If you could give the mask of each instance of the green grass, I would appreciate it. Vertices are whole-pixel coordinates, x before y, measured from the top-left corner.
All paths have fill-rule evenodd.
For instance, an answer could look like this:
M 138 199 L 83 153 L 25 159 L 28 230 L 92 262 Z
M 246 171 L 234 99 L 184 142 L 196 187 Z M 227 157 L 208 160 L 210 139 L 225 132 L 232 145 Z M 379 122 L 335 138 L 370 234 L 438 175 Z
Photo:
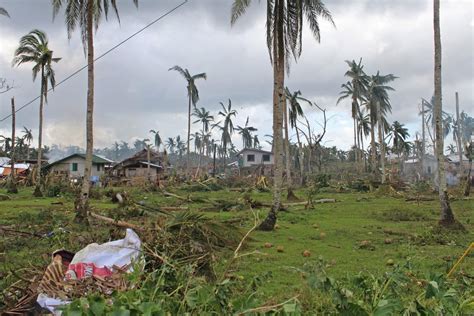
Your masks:
M 271 271 L 272 276 L 266 282 L 260 295 L 266 297 L 283 298 L 297 292 L 301 286 L 300 276 L 291 268 L 299 268 L 307 261 L 323 258 L 330 263 L 327 270 L 330 275 L 340 278 L 363 271 L 380 274 L 391 268 L 386 265 L 388 259 L 392 259 L 397 264 L 403 264 L 409 260 L 420 273 L 443 272 L 457 259 L 474 239 L 472 233 L 474 218 L 472 200 L 456 200 L 452 202 L 452 207 L 459 221 L 464 225 L 468 232 L 463 234 L 440 234 L 433 231 L 437 224 L 439 206 L 437 202 L 407 202 L 400 198 L 382 197 L 367 193 L 322 193 L 317 198 L 336 198 L 338 203 L 317 204 L 314 209 L 306 210 L 302 207 L 294 207 L 279 213 L 278 228 L 272 232 L 253 232 L 242 253 L 248 253 L 258 250 L 260 254 L 246 256 L 234 262 L 230 272 L 246 279 Z M 43 234 L 54 232 L 52 237 L 39 238 L 23 235 L 3 234 L 0 245 L 0 288 L 8 283 L 9 270 L 25 266 L 30 263 L 41 266 L 49 262 L 51 252 L 59 248 L 64 248 L 75 251 L 92 242 L 103 242 L 120 236 L 121 230 L 108 226 L 103 226 L 99 229 L 87 229 L 71 224 L 73 216 L 73 196 L 49 198 L 33 198 L 31 190 L 21 190 L 18 195 L 11 196 L 12 200 L 0 201 L 0 225 L 12 227 L 19 230 Z M 144 192 L 136 189 L 125 189 L 135 200 L 158 205 L 180 205 L 182 201 L 155 193 Z M 176 194 L 215 200 L 223 199 L 233 201 L 242 198 L 242 193 L 225 190 L 209 192 L 188 192 L 181 190 L 170 190 Z M 253 215 L 249 209 L 228 212 L 210 211 L 203 212 L 208 216 L 225 219 L 241 217 L 246 219 L 241 227 L 243 232 L 252 227 Z M 96 212 L 107 210 L 113 214 L 115 206 L 106 198 L 92 201 L 92 206 Z M 461 266 L 470 276 L 474 274 L 472 253 Z M 251 198 L 261 201 L 271 201 L 271 193 L 251 192 Z M 218 270 L 222 270 L 230 256 L 230 252 L 219 254 Z M 360 249 L 359 244 L 366 239 L 374 249 Z M 199 203 L 190 203 L 190 208 L 197 211 L 204 205 Z M 254 210 L 259 213 L 260 219 L 265 217 L 267 209 Z M 311 257 L 302 256 L 304 250 L 310 251 Z M 263 248 L 266 242 L 273 244 L 273 248 Z M 305 193 L 299 190 L 296 195 L 304 197 Z M 283 247 L 283 252 L 277 252 L 277 246 Z M 53 205 L 52 202 L 62 202 L 62 205 Z M 388 244 L 384 243 L 387 238 L 393 241 Z

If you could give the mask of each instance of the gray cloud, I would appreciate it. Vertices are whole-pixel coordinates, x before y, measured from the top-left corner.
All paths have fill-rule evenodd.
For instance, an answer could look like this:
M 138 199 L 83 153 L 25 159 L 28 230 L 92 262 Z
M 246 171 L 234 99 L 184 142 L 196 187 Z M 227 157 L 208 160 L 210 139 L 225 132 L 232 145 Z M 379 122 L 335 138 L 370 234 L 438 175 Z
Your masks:
M 243 124 L 248 114 L 252 124 L 259 128 L 259 135 L 271 133 L 271 121 L 272 71 L 265 42 L 265 13 L 264 2 L 254 1 L 247 13 L 233 28 L 229 23 L 231 0 L 191 0 L 184 7 L 147 30 L 96 63 L 96 144 L 103 147 L 118 139 L 145 138 L 150 128 L 159 129 L 164 137 L 184 135 L 186 128 L 186 98 L 185 81 L 175 72 L 169 72 L 168 68 L 177 64 L 187 68 L 193 73 L 206 72 L 209 80 L 198 82 L 201 98 L 199 105 L 215 111 L 219 109 L 219 102 L 231 98 L 239 113 L 237 124 Z M 322 41 L 318 45 L 306 29 L 304 34 L 303 55 L 297 63 L 293 63 L 291 72 L 286 81 L 290 89 L 299 89 L 308 97 L 329 109 L 334 117 L 329 125 L 328 136 L 332 145 L 349 146 L 352 141 L 349 104 L 335 105 L 346 68 L 344 60 L 363 58 L 368 73 L 392 73 L 400 77 L 393 85 L 396 90 L 391 96 L 394 110 L 391 119 L 407 123 L 414 135 L 419 119 L 417 114 L 420 97 L 430 98 L 433 88 L 433 56 L 431 0 L 410 1 L 338 0 L 326 2 L 337 24 L 337 29 L 322 21 Z M 0 2 L 11 13 L 12 19 L 0 18 L 0 75 L 14 81 L 18 88 L 0 96 L 1 116 L 8 114 L 10 96 L 15 96 L 18 106 L 39 95 L 39 82 L 31 82 L 31 67 L 10 68 L 10 62 L 19 38 L 34 28 L 44 29 L 49 35 L 51 49 L 64 59 L 56 66 L 56 77 L 60 80 L 86 63 L 78 32 L 68 41 L 62 14 L 52 23 L 52 12 L 49 0 L 17 0 Z M 473 80 L 474 67 L 473 20 L 472 2 L 465 0 L 442 2 L 443 75 L 445 108 L 453 113 L 454 90 L 460 92 L 462 108 L 472 114 L 474 109 Z M 83 72 L 50 94 L 46 112 L 46 143 L 84 144 L 84 127 L 87 73 Z M 130 1 L 119 1 L 121 25 L 112 17 L 102 24 L 96 36 L 96 56 L 102 53 L 180 2 L 171 0 L 161 1 L 142 0 L 137 11 Z M 18 113 L 18 124 L 37 128 L 37 102 Z M 0 123 L 2 133 L 9 127 L 9 120 Z

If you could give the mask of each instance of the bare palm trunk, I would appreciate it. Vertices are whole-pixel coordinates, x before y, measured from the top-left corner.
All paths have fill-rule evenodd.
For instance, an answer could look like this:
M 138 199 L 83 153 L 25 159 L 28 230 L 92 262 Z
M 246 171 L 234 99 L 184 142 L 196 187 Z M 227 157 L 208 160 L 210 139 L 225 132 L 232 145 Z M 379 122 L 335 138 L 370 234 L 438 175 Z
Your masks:
M 41 91 L 39 111 L 39 118 L 38 141 L 37 162 L 36 181 L 35 189 L 33 195 L 36 197 L 42 197 L 41 185 L 42 179 L 41 180 L 42 158 L 42 137 L 43 121 L 43 117 L 45 86 L 44 70 L 44 66 L 42 66 L 41 75 Z
M 285 132 L 285 149 L 286 155 L 285 164 L 287 183 L 287 200 L 296 200 L 298 199 L 295 195 L 293 191 L 292 183 L 291 166 L 291 159 L 290 146 L 288 122 L 288 111 L 287 107 L 286 98 L 281 102 L 283 102 L 282 107 L 283 105 L 283 116 Z
M 465 187 L 464 196 L 467 197 L 470 195 L 471 185 L 471 179 L 472 161 L 472 152 L 470 152 L 469 155 L 469 163 L 468 167 L 469 167 L 467 174 L 466 183 Z M 472 147 L 471 150 L 472 151 Z
M 424 102 L 422 99 L 422 137 L 421 156 L 420 160 L 421 162 L 421 176 L 423 180 L 424 178 L 424 169 L 425 151 L 425 119 L 424 106 Z
M 384 184 L 386 180 L 385 169 L 385 153 L 384 142 L 383 129 L 383 125 L 381 113 L 381 107 L 379 102 L 377 102 L 377 119 L 378 131 L 378 135 L 380 150 L 380 157 L 381 177 L 381 183 Z
M 375 135 L 375 124 L 373 120 L 372 116 L 370 117 L 371 131 L 371 171 L 374 176 L 377 174 L 376 152 Z
M 273 102 L 273 132 L 274 154 L 274 161 L 273 198 L 272 207 L 264 221 L 260 225 L 258 229 L 268 231 L 273 230 L 277 220 L 277 213 L 281 205 L 281 195 L 283 180 L 283 152 L 282 133 L 283 121 L 282 116 L 284 97 L 285 56 L 283 36 L 283 17 L 284 9 L 283 0 L 275 0 L 274 8 L 275 12 L 274 27 L 273 50 L 273 67 L 274 79 Z
M 353 128 L 354 144 L 354 148 L 355 162 L 357 163 L 359 161 L 358 154 L 357 137 L 356 120 L 355 116 L 354 118 L 353 116 Z
M 438 166 L 438 179 L 439 185 L 438 189 L 441 209 L 440 220 L 440 225 L 452 225 L 455 221 L 454 215 L 451 209 L 448 197 L 445 170 L 445 164 L 443 152 L 444 146 L 442 115 L 442 88 L 441 65 L 441 44 L 440 31 L 439 10 L 440 0 L 434 0 L 434 46 L 435 50 L 434 73 L 435 96 L 434 113 L 436 125 L 435 126 L 436 150 L 436 155 Z
M 299 130 L 296 124 L 298 123 L 295 123 L 295 127 L 298 145 L 299 150 L 298 154 L 298 158 L 300 173 L 300 185 L 303 186 L 305 182 L 304 173 L 304 168 L 303 153 L 303 149 L 299 133 Z
M 188 109 L 188 121 L 187 140 L 187 148 L 186 167 L 186 177 L 189 177 L 190 171 L 190 160 L 189 162 L 190 156 L 190 142 L 191 122 L 191 102 L 192 104 L 191 95 L 191 91 L 188 91 L 189 96 Z
M 460 165 L 459 166 L 459 180 L 461 181 L 463 177 L 464 173 L 463 158 L 462 137 L 462 128 L 460 123 L 459 110 L 459 99 L 458 92 L 455 93 L 456 105 L 456 120 L 457 136 L 456 134 L 457 145 L 459 160 Z
M 7 193 L 11 193 L 15 194 L 18 193 L 17 186 L 16 188 L 15 169 L 15 127 L 16 123 L 15 108 L 15 104 L 13 96 L 11 99 L 12 127 L 12 138 L 11 147 L 12 145 L 10 158 L 11 168 L 10 177 L 8 185 Z
M 75 217 L 76 222 L 87 224 L 89 219 L 87 219 L 89 208 L 89 204 L 90 184 L 92 167 L 93 149 L 93 121 L 94 99 L 94 53 L 93 30 L 94 32 L 93 23 L 93 1 L 87 1 L 87 49 L 88 71 L 87 111 L 86 116 L 86 155 L 83 182 L 77 207 L 76 218 Z

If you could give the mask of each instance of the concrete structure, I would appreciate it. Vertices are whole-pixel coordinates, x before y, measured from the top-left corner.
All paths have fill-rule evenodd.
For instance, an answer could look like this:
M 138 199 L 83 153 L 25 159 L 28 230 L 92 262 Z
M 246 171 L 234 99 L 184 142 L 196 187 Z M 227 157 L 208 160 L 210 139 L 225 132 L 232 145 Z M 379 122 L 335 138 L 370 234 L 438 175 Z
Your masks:
M 258 165 L 274 165 L 274 157 L 272 152 L 251 148 L 245 148 L 236 154 L 239 159 L 239 167 L 244 168 L 253 166 Z
M 72 179 L 76 178 L 80 178 L 84 176 L 85 162 L 85 154 L 76 153 L 56 161 L 44 167 L 51 173 L 59 175 L 63 175 L 67 176 Z M 113 161 L 106 158 L 97 155 L 93 155 L 92 164 L 91 177 L 93 181 L 97 181 L 100 176 L 104 175 L 106 169 L 112 165 Z

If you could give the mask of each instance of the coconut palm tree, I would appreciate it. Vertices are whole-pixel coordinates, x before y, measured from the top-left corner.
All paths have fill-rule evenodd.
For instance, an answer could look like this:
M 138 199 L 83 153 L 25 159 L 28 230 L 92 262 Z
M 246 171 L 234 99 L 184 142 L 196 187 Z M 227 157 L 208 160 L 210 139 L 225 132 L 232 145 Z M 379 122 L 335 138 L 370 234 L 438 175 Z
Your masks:
M 358 137 L 361 144 L 361 152 L 360 152 L 363 158 L 365 166 L 366 171 L 367 169 L 367 162 L 366 155 L 364 147 L 364 140 L 370 133 L 370 115 L 366 113 L 366 111 L 362 108 L 360 108 L 358 112 L 357 122 L 358 130 Z
M 173 154 L 175 150 L 176 146 L 176 143 L 174 138 L 170 137 L 166 140 L 166 141 L 165 145 L 168 149 L 171 154 Z
M 288 115 L 289 121 L 291 128 L 295 129 L 297 138 L 298 146 L 298 159 L 300 171 L 300 185 L 303 185 L 305 181 L 304 173 L 303 154 L 303 148 L 300 136 L 300 131 L 297 125 L 299 117 L 304 117 L 304 113 L 300 102 L 303 101 L 311 105 L 312 105 L 311 101 L 301 96 L 301 91 L 292 92 L 287 88 L 285 90 L 286 99 L 289 104 L 288 111 L 289 111 Z M 288 186 L 287 199 L 293 196 L 292 189 L 289 182 Z M 285 122 L 286 126 L 287 129 L 287 122 Z
M 340 86 L 345 90 L 340 92 L 340 96 L 341 95 L 337 101 L 337 104 L 344 99 L 351 98 L 351 115 L 353 119 L 354 137 L 354 146 L 358 149 L 359 147 L 357 141 L 357 118 L 360 105 L 364 100 L 364 97 L 366 93 L 369 80 L 363 69 L 362 57 L 357 64 L 354 60 L 350 61 L 346 60 L 345 63 L 349 66 L 349 70 L 346 71 L 345 76 L 350 78 L 350 81 Z M 358 152 L 356 149 L 355 153 L 356 161 L 358 160 Z
M 392 74 L 382 75 L 378 71 L 377 74 L 370 76 L 365 98 L 365 105 L 370 116 L 371 136 L 371 147 L 372 167 L 372 171 L 375 175 L 377 172 L 377 156 L 375 142 L 375 124 L 378 128 L 378 141 L 380 145 L 380 163 L 382 171 L 381 178 L 383 184 L 385 181 L 385 152 L 383 140 L 384 138 L 383 133 L 389 130 L 389 125 L 386 119 L 387 114 L 391 111 L 391 106 L 388 91 L 393 91 L 394 89 L 386 84 L 398 78 Z
M 149 132 L 153 135 L 154 135 L 153 139 L 154 141 L 154 145 L 157 149 L 158 153 L 160 149 L 160 148 L 163 143 L 162 139 L 159 133 L 159 131 L 156 131 L 152 129 Z
M 258 131 L 256 130 L 258 129 L 248 125 L 249 123 L 249 117 L 247 117 L 245 125 L 243 127 L 239 125 L 235 128 L 242 137 L 243 144 L 243 148 L 252 148 L 253 139 L 252 132 Z
M 440 27 L 440 0 L 433 0 L 433 12 L 434 42 L 434 93 L 435 97 L 434 102 L 435 132 L 436 146 L 436 154 L 438 170 L 438 188 L 440 203 L 440 225 L 450 225 L 454 224 L 455 220 L 454 214 L 451 209 L 448 197 L 445 170 L 445 163 L 443 151 L 444 149 L 444 143 L 442 117 L 442 88 L 441 63 L 442 57 Z
M 223 121 L 221 126 L 220 121 L 214 124 L 213 123 L 213 128 L 217 128 L 221 133 L 221 142 L 224 154 L 224 173 L 226 169 L 226 157 L 228 147 L 232 142 L 231 137 L 234 131 L 233 120 L 232 122 L 232 117 L 236 117 L 237 111 L 232 109 L 232 103 L 229 98 L 227 108 L 221 101 L 220 103 L 222 110 L 218 112 L 218 116 L 222 117 Z
M 62 58 L 53 58 L 53 51 L 49 48 L 47 35 L 42 31 L 38 30 L 34 30 L 29 33 L 20 39 L 19 46 L 14 53 L 14 57 L 12 62 L 13 66 L 18 66 L 25 63 L 32 63 L 33 65 L 32 72 L 34 82 L 39 73 L 41 81 L 40 90 L 39 118 L 38 141 L 38 148 L 36 180 L 36 185 L 34 195 L 38 197 L 42 196 L 41 187 L 41 174 L 42 152 L 43 109 L 45 101 L 47 104 L 48 83 L 54 90 L 55 82 L 55 73 L 52 66 L 52 63 L 56 63 Z
M 188 121 L 187 142 L 187 146 L 186 173 L 189 177 L 189 158 L 190 148 L 191 126 L 191 105 L 196 108 L 196 105 L 199 100 L 199 92 L 195 83 L 199 79 L 207 79 L 206 73 L 200 73 L 195 75 L 191 75 L 187 68 L 184 69 L 179 66 L 175 66 L 171 68 L 170 67 L 169 71 L 173 70 L 178 72 L 183 76 L 187 83 L 188 105 Z
M 275 162 L 272 207 L 267 217 L 260 225 L 261 230 L 273 230 L 281 203 L 281 193 L 283 181 L 283 151 L 282 134 L 283 112 L 286 108 L 284 104 L 286 103 L 284 90 L 285 86 L 285 69 L 289 69 L 290 53 L 296 59 L 300 57 L 302 50 L 302 36 L 303 22 L 305 17 L 316 40 L 320 40 L 319 16 L 333 23 L 331 15 L 321 0 L 266 0 L 266 35 L 270 59 L 273 65 L 274 86 L 273 95 L 273 128 L 274 146 L 273 150 Z M 251 4 L 252 0 L 234 0 L 231 15 L 231 24 L 235 23 Z
M 259 139 L 257 134 L 256 133 L 253 137 L 253 148 L 260 149 L 261 149 L 261 147 Z
M 447 153 L 451 155 L 453 155 L 457 153 L 456 145 L 455 147 L 454 144 L 449 144 L 447 148 L 446 149 Z
M 33 142 L 33 137 L 32 130 L 27 128 L 28 127 L 23 127 L 23 138 L 25 142 L 26 152 L 26 158 L 29 159 L 30 153 L 29 147 L 30 147 L 32 140 Z
M 53 18 L 57 15 L 60 9 L 65 5 L 65 20 L 67 29 L 68 37 L 71 38 L 73 32 L 78 28 L 80 28 L 83 47 L 86 54 L 87 52 L 88 73 L 86 123 L 86 155 L 84 173 L 84 178 L 76 211 L 76 222 L 88 223 L 87 216 L 89 208 L 90 180 L 92 168 L 93 146 L 93 124 L 94 102 L 94 30 L 97 30 L 104 15 L 107 20 L 109 10 L 111 7 L 119 20 L 119 15 L 116 0 L 52 0 L 53 12 Z M 136 7 L 138 5 L 138 0 L 132 0 Z
M 194 123 L 199 123 L 199 121 L 202 125 L 202 129 L 205 133 L 209 132 L 210 123 L 214 120 L 214 117 L 203 107 L 199 108 L 195 107 L 192 115 L 196 117 L 198 119 L 193 122 Z
M 178 155 L 181 161 L 183 153 L 188 149 L 186 144 L 181 138 L 179 134 L 176 138 L 176 148 Z
M 6 155 L 10 150 L 11 152 L 11 147 L 12 139 L 11 137 L 3 136 L 5 135 L 0 135 L 0 143 L 4 144 L 4 151 Z

